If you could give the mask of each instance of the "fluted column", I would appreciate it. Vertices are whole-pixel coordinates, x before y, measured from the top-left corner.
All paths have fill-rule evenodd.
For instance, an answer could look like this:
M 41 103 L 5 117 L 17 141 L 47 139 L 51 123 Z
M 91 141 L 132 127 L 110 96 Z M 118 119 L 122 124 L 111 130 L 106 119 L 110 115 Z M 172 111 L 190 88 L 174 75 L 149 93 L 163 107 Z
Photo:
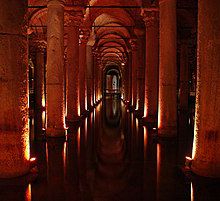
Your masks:
M 79 58 L 80 56 L 79 66 L 80 70 L 79 68 L 80 88 L 80 111 L 81 115 L 85 114 L 85 113 L 87 109 L 87 82 L 86 78 L 87 72 L 86 53 L 86 48 L 88 40 L 89 35 L 89 31 L 86 29 L 81 29 L 80 45 L 79 48 Z
M 28 113 L 28 68 L 27 45 L 27 33 L 25 17 L 27 10 L 27 0 L 22 1 L 18 0 L 14 0 L 12 4 L 5 0 L 0 0 L 0 11 L 1 15 L 0 20 L 0 91 L 0 98 L 1 102 L 0 107 L 0 178 L 7 178 L 20 176 L 29 172 L 29 160 L 30 156 L 29 147 L 29 136 Z
M 46 132 L 48 137 L 57 137 L 65 135 L 65 113 L 64 90 L 64 37 L 64 4 L 63 0 L 49 0 L 47 6 L 48 10 L 47 15 L 47 66 L 46 77 L 47 79 L 46 84 L 47 96 L 46 101 L 47 101 L 46 105 L 47 113 L 47 125 Z
M 138 68 L 137 63 L 138 63 L 137 59 L 138 61 L 137 46 L 137 39 L 131 39 L 130 42 L 132 50 L 131 54 L 132 56 L 132 64 L 131 68 L 132 78 L 132 84 L 131 82 L 132 88 L 132 101 L 131 105 L 134 109 L 136 108 L 137 100 L 137 66 Z
M 67 51 L 67 80 L 68 84 L 67 97 L 67 121 L 69 122 L 73 122 L 78 120 L 80 115 L 80 111 L 79 90 L 79 28 L 81 21 L 82 23 L 83 14 L 81 9 L 79 8 L 74 8 L 74 9 L 70 11 L 68 16 L 67 17 L 68 34 Z
M 192 167 L 192 171 L 202 176 L 211 177 L 216 177 L 220 178 L 220 151 L 219 147 L 220 143 L 220 136 L 219 138 L 220 130 L 220 33 L 220 27 L 218 22 L 220 21 L 220 5 L 218 0 L 208 1 L 210 0 L 199 0 L 198 21 L 198 49 L 197 80 L 196 103 L 195 128 L 194 133 L 193 156 Z
M 150 8 L 148 9 L 143 9 L 142 11 L 142 15 L 144 18 L 146 29 L 146 54 L 145 75 L 145 90 L 144 111 L 144 119 L 148 122 L 156 122 L 157 120 L 158 104 L 158 82 L 159 60 L 159 22 L 158 18 L 159 12 L 157 8 Z
M 34 119 L 35 135 L 35 139 L 42 139 L 43 136 L 42 135 L 43 121 L 42 116 L 43 111 L 43 107 L 45 107 L 45 82 L 44 84 L 45 78 L 45 65 L 44 56 L 46 48 L 46 44 L 42 42 L 37 42 L 36 45 L 36 65 L 34 69 L 34 84 L 35 98 Z
M 176 0 L 159 0 L 160 18 L 160 53 L 159 76 L 159 97 L 158 128 L 158 132 L 159 136 L 167 137 L 170 136 L 175 136 L 177 132 L 177 80 L 176 57 Z

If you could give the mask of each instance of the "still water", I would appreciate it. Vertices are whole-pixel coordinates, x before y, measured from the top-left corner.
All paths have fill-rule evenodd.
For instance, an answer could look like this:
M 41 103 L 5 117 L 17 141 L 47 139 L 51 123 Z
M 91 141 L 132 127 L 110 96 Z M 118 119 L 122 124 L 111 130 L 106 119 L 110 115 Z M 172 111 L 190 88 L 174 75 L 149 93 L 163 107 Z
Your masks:
M 216 201 L 220 200 L 220 184 L 196 179 L 192 181 L 182 174 L 179 168 L 183 165 L 185 155 L 190 154 L 192 137 L 192 130 L 186 126 L 187 118 L 184 121 L 184 115 L 180 117 L 179 130 L 180 130 L 178 139 L 160 140 L 157 139 L 155 130 L 150 130 L 146 127 L 142 126 L 132 113 L 129 112 L 121 100 L 110 96 L 97 106 L 94 110 L 82 123 L 79 127 L 69 130 L 66 139 L 50 139 L 34 142 L 32 149 L 32 156 L 37 157 L 38 169 L 38 176 L 33 182 L 29 183 L 26 181 L 0 181 L 0 201 L 146 201 Z

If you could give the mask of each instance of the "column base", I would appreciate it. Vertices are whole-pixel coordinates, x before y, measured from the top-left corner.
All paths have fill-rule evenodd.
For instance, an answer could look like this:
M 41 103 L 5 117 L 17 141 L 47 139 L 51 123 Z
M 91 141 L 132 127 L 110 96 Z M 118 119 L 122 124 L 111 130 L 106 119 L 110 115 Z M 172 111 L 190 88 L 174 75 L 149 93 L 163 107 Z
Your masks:
M 167 137 L 165 138 L 170 137 L 176 137 L 177 135 L 177 128 L 175 127 L 173 127 L 169 126 L 171 127 L 162 128 L 158 128 L 158 137 L 162 137 L 160 138 Z
M 203 177 L 214 178 L 220 178 L 220 164 L 215 164 L 218 162 L 212 161 L 214 162 L 209 161 L 195 160 L 193 160 L 192 163 L 191 169 L 194 174 L 195 172 L 195 174 Z
M 146 123 L 153 124 L 157 123 L 157 117 L 152 115 L 153 116 L 143 117 L 143 122 Z
M 28 174 L 30 170 L 29 151 L 29 139 L 28 132 L 22 135 L 23 131 L 19 130 L 21 131 L 0 131 L 0 178 L 12 178 L 22 176 Z
M 65 137 L 66 135 L 66 133 L 67 129 L 63 128 L 58 129 L 60 128 L 47 128 L 46 131 L 46 137 L 56 137 L 54 138 L 59 137 Z

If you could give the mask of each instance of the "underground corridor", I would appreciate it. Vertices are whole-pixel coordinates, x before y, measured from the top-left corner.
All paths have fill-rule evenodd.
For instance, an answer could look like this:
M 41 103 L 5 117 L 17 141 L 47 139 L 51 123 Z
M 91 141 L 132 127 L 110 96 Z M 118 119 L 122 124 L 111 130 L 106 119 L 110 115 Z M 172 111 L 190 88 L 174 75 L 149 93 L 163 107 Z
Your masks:
M 213 201 L 220 201 L 220 137 L 220 45 L 220 5 L 219 0 L 59 0 L 14 0 L 10 2 L 1 0 L 0 5 L 0 175 L 0 201 Z

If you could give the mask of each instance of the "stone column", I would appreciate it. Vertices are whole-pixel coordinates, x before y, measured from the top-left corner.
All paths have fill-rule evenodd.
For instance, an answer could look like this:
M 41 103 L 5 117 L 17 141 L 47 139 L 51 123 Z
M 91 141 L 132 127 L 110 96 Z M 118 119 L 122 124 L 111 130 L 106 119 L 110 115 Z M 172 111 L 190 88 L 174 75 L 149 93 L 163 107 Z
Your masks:
M 45 66 L 44 55 L 46 48 L 46 43 L 41 42 L 37 42 L 36 47 L 35 45 L 36 51 L 36 62 L 34 70 L 34 82 L 35 96 L 34 117 L 35 139 L 42 139 L 43 136 L 42 135 L 43 121 L 42 116 L 43 111 L 43 107 L 45 107 L 45 82 L 44 84 L 45 78 Z
M 74 8 L 74 10 L 71 10 L 68 16 L 67 17 L 68 34 L 67 51 L 67 64 L 68 62 L 67 69 L 68 82 L 67 99 L 67 121 L 69 122 L 73 122 L 79 120 L 80 112 L 79 91 L 79 26 L 82 21 L 83 15 L 82 10 Z
M 132 81 L 131 85 L 132 87 L 132 100 L 131 105 L 134 110 L 136 108 L 137 100 L 137 71 L 138 63 L 137 44 L 137 39 L 131 39 L 130 42 L 132 50 L 131 54 L 132 56 L 132 64 L 131 69 L 132 77 Z
M 220 151 L 219 147 L 220 143 L 220 136 L 219 138 L 220 130 L 220 27 L 218 22 L 220 21 L 220 5 L 218 0 L 208 1 L 210 0 L 199 0 L 198 23 L 198 52 L 197 81 L 196 104 L 196 109 L 194 137 L 193 152 L 192 171 L 202 176 L 211 177 L 216 177 L 220 178 Z
M 27 9 L 27 1 L 14 0 L 12 4 L 5 0 L 0 0 L 0 28 L 0 84 L 0 101 L 1 99 L 0 109 L 0 178 L 8 178 L 20 176 L 29 172 L 29 160 L 30 156 L 29 147 L 29 136 L 28 113 L 28 68 L 27 45 L 27 34 L 25 16 Z
M 144 119 L 148 122 L 157 122 L 158 102 L 158 82 L 159 60 L 159 22 L 158 18 L 159 13 L 157 8 L 149 8 L 151 9 L 146 9 L 142 10 L 142 15 L 144 18 L 146 29 L 146 51 L 145 78 L 145 90 L 144 111 Z
M 138 56 L 137 61 L 138 59 L 137 68 L 137 78 L 136 83 L 137 81 L 137 99 L 136 112 L 137 110 L 136 116 L 141 117 L 139 118 L 143 117 L 144 113 L 144 76 L 145 68 L 144 70 L 145 62 L 145 38 L 144 36 L 145 32 L 141 29 L 136 29 L 135 32 L 138 38 L 137 42 L 138 44 L 138 51 L 137 49 Z
M 47 64 L 46 79 L 47 77 L 46 85 L 47 95 L 46 102 L 47 116 L 47 125 L 46 132 L 48 137 L 57 137 L 65 135 L 65 113 L 64 90 L 64 32 L 64 4 L 63 0 L 49 0 L 47 6 L 48 10 L 47 17 Z
M 188 46 L 187 41 L 183 40 L 182 42 L 181 40 L 180 51 L 180 88 L 179 99 L 180 109 L 184 111 L 186 111 L 188 110 L 188 106 L 189 88 L 189 76 L 188 51 Z
M 93 93 L 94 89 L 93 84 L 94 79 L 93 74 L 93 59 L 92 50 L 92 46 L 87 46 L 87 97 L 88 109 L 91 109 L 93 105 Z
M 85 113 L 87 109 L 87 86 L 86 81 L 87 83 L 86 77 L 87 73 L 86 56 L 86 48 L 88 40 L 89 35 L 89 31 L 86 29 L 81 29 L 80 45 L 79 48 L 79 59 L 80 57 L 79 66 L 79 71 L 80 87 L 80 109 L 81 115 L 85 114 Z
M 129 56 L 128 62 L 129 60 L 128 65 L 128 76 L 129 74 L 128 79 L 128 93 L 129 91 L 128 96 L 129 105 L 132 106 L 132 52 L 130 48 L 128 51 L 128 58 Z
M 160 0 L 159 4 L 160 10 L 160 53 L 159 76 L 159 95 L 158 128 L 158 132 L 159 136 L 166 137 L 171 136 L 175 136 L 177 132 L 177 80 L 176 57 L 176 0 Z

